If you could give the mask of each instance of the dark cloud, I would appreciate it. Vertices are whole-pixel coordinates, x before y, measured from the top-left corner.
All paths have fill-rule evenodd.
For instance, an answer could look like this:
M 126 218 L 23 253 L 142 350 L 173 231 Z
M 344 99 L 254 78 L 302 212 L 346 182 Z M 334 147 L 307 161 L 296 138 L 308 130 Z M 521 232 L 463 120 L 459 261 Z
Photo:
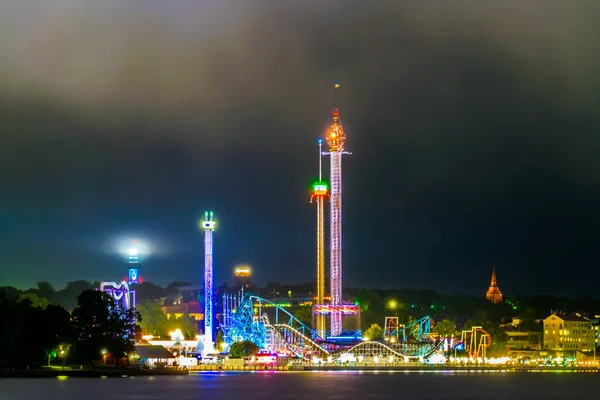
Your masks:
M 51 4 L 23 1 L 0 5 L 0 89 L 5 107 L 0 108 L 0 177 L 3 183 L 0 221 L 4 235 L 2 265 L 17 266 L 17 272 L 3 267 L 0 278 L 7 283 L 32 283 L 40 270 L 40 279 L 98 278 L 114 274 L 113 255 L 100 244 L 126 234 L 146 236 L 159 249 L 149 260 L 149 280 L 192 279 L 201 276 L 201 237 L 194 223 L 206 206 L 215 208 L 223 223 L 216 240 L 223 280 L 235 261 L 253 263 L 261 280 L 307 280 L 313 276 L 313 215 L 305 189 L 316 174 L 314 138 L 325 128 L 331 106 L 331 82 L 341 79 L 340 106 L 352 156 L 345 159 L 345 280 L 350 284 L 417 286 L 451 290 L 483 290 L 493 262 L 507 291 L 542 291 L 559 277 L 566 284 L 561 293 L 590 292 L 591 287 L 564 272 L 593 265 L 596 256 L 599 186 L 598 104 L 600 53 L 596 20 L 600 6 L 592 2 L 489 2 L 239 1 L 210 0 L 132 3 L 55 1 Z

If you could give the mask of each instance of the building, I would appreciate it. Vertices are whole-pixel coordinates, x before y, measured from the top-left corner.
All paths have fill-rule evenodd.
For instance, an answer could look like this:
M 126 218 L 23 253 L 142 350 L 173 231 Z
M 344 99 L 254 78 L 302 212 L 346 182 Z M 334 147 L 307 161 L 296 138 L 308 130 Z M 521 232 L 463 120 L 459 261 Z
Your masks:
M 172 305 L 179 304 L 183 304 L 192 301 L 200 301 L 203 297 L 204 290 L 202 286 L 198 285 L 191 285 L 187 286 L 180 286 L 172 288 L 165 299 L 165 304 Z
M 247 288 L 251 285 L 251 274 L 252 272 L 250 266 L 236 266 L 234 269 L 234 286 L 237 291 L 242 287 Z
M 508 340 L 506 345 L 509 352 L 529 350 L 541 350 L 541 342 L 542 336 L 541 332 L 527 331 L 521 331 L 517 329 L 504 330 L 508 337 Z
M 486 293 L 486 299 L 495 304 L 502 302 L 502 294 L 497 284 L 495 270 L 493 267 L 492 271 L 491 282 L 488 290 Z
M 173 354 L 164 347 L 159 345 L 143 344 L 137 344 L 135 350 L 138 356 L 132 359 L 132 364 L 137 365 L 142 365 L 150 367 L 164 367 L 173 365 L 175 358 Z
M 596 331 L 593 322 L 579 314 L 562 314 L 554 313 L 543 321 L 543 350 L 570 351 L 576 351 L 587 352 L 592 351 L 596 344 Z
M 192 300 L 186 303 L 170 304 L 166 304 L 160 307 L 166 315 L 168 319 L 175 318 L 180 318 L 187 315 L 196 321 L 200 321 L 204 319 L 204 312 L 203 308 L 200 303 L 196 300 Z

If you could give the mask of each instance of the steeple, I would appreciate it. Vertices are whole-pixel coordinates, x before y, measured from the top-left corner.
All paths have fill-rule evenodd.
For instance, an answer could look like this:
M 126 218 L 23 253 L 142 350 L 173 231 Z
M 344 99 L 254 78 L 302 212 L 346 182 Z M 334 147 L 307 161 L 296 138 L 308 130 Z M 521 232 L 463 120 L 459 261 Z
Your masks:
M 491 279 L 490 286 L 487 292 L 486 293 L 486 299 L 495 304 L 502 302 L 502 294 L 497 284 L 497 280 L 495 271 L 495 267 L 493 267 L 492 270 L 492 274 Z
M 495 267 L 492 267 L 492 269 L 491 284 L 489 285 L 493 286 L 497 286 L 497 283 L 495 271 Z

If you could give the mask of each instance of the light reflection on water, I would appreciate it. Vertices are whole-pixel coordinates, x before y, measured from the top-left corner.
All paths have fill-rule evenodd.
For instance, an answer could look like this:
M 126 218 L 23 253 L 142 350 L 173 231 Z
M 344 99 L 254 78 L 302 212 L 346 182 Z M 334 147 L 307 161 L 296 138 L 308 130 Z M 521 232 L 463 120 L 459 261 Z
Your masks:
M 385 371 L 288 372 L 257 371 L 249 372 L 209 372 L 192 374 L 188 376 L 171 376 L 112 378 L 90 378 L 0 379 L 0 400 L 26 400 L 50 399 L 73 400 L 80 399 L 143 400 L 166 399 L 233 399 L 237 398 L 269 400 L 280 399 L 412 399 L 475 399 L 479 400 L 510 399 L 534 399 L 541 398 L 545 400 L 566 399 L 598 399 L 600 392 L 600 373 L 531 373 L 447 371 Z

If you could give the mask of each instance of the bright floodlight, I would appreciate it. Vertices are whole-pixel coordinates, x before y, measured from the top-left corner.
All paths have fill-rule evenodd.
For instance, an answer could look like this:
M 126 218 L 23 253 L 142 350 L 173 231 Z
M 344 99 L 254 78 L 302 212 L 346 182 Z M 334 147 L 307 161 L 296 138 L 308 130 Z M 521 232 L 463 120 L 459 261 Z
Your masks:
M 130 248 L 128 251 L 130 256 L 138 256 L 138 252 L 137 248 Z

